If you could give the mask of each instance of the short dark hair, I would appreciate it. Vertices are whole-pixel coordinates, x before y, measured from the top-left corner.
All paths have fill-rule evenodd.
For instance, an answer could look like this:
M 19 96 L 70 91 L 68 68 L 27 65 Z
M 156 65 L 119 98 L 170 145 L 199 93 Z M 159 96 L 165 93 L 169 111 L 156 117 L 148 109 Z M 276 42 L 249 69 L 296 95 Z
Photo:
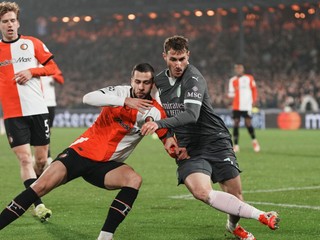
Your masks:
M 171 49 L 172 49 L 175 51 L 185 51 L 183 50 L 189 51 L 189 42 L 187 38 L 183 36 L 175 35 L 166 39 L 163 46 L 164 50 L 165 54 L 166 53 Z
M 152 82 L 154 78 L 154 72 L 155 72 L 153 67 L 148 63 L 140 63 L 136 65 L 135 65 L 132 70 L 131 75 L 132 78 L 133 76 L 135 71 L 142 72 L 150 72 L 152 76 Z

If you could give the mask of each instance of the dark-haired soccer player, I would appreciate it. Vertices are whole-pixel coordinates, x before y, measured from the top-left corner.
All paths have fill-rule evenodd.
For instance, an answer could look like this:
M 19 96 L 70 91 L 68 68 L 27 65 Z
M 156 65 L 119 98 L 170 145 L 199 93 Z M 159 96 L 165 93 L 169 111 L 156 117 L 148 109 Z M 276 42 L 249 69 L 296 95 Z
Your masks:
M 240 119 L 242 116 L 245 120 L 245 125 L 252 140 L 253 148 L 255 152 L 260 152 L 260 146 L 258 141 L 256 138 L 255 131 L 251 121 L 252 117 L 252 109 L 254 104 L 255 106 L 257 99 L 257 92 L 256 83 L 252 75 L 245 73 L 245 69 L 243 64 L 235 64 L 234 69 L 235 75 L 229 81 L 228 93 L 228 97 L 233 98 L 232 109 L 233 118 L 234 122 L 233 130 L 234 152 L 240 152 L 239 141 L 239 131 Z
M 22 215 L 37 198 L 45 195 L 53 189 L 74 179 L 80 177 L 95 186 L 109 190 L 121 189 L 111 204 L 104 224 L 97 240 L 109 240 L 113 238 L 114 232 L 130 211 L 137 196 L 142 182 L 142 177 L 124 162 L 143 137 L 140 133 L 140 129 L 143 124 L 151 119 L 158 120 L 166 116 L 163 109 L 157 101 L 151 98 L 150 93 L 153 85 L 154 73 L 153 67 L 146 63 L 136 65 L 133 69 L 131 79 L 131 86 L 111 86 L 86 94 L 82 102 L 95 106 L 103 107 L 99 116 L 93 124 L 53 161 L 37 181 L 15 198 L 0 214 L 0 230 Z M 155 131 L 161 140 L 175 146 L 175 141 L 166 128 Z
M 188 39 L 182 36 L 173 36 L 165 40 L 164 47 L 163 57 L 168 67 L 155 77 L 155 82 L 163 108 L 166 110 L 168 118 L 146 123 L 141 130 L 141 134 L 152 134 L 155 130 L 165 128 L 171 128 L 175 134 L 179 147 L 186 147 L 189 158 L 184 160 L 177 160 L 178 170 L 178 183 L 184 183 L 193 196 L 197 199 L 219 210 L 228 214 L 228 219 L 226 227 L 228 231 L 234 234 L 238 239 L 247 240 L 251 240 L 255 239 L 253 235 L 238 224 L 241 217 L 246 218 L 255 219 L 268 226 L 273 230 L 278 228 L 279 219 L 277 212 L 264 212 L 242 201 L 243 200 L 240 176 L 240 171 L 235 154 L 232 147 L 231 135 L 221 118 L 216 115 L 210 102 L 206 81 L 197 68 L 189 63 L 189 59 L 190 53 Z M 219 183 L 224 192 L 213 190 L 212 183 Z

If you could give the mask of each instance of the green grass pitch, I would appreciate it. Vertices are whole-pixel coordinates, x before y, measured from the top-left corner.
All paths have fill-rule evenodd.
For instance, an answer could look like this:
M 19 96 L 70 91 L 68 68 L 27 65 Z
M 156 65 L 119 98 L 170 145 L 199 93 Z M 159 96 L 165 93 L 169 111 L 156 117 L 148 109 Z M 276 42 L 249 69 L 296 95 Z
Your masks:
M 311 240 L 320 239 L 320 132 L 304 130 L 294 131 L 284 131 L 272 129 L 256 131 L 262 150 L 259 154 L 253 152 L 250 139 L 244 128 L 240 132 L 240 143 L 241 151 L 237 154 L 240 167 L 243 171 L 241 175 L 245 200 L 261 210 L 275 210 L 279 212 L 281 217 L 280 229 L 276 231 L 271 230 L 254 220 L 241 219 L 241 225 L 254 234 L 257 239 L 264 240 Z M 131 212 L 115 233 L 115 240 L 220 240 L 233 239 L 230 235 L 225 236 L 224 226 L 226 221 L 226 215 L 192 198 L 184 185 L 177 186 L 175 162 L 166 153 L 160 141 L 154 140 L 149 135 L 141 143 L 127 161 L 144 179 L 139 195 Z M 78 179 L 54 190 L 43 198 L 44 202 L 53 211 L 53 215 L 49 222 L 41 223 L 28 212 L 0 232 L 0 240 L 92 240 L 97 238 L 111 202 L 118 191 L 106 191 L 91 186 L 82 179 Z M 23 188 L 20 178 L 18 162 L 10 149 L 5 136 L 0 136 L 0 210 L 6 206 Z M 54 157 L 72 142 L 84 129 L 64 129 L 54 128 L 52 132 L 51 146 Z M 219 185 L 214 185 L 214 189 L 219 189 Z

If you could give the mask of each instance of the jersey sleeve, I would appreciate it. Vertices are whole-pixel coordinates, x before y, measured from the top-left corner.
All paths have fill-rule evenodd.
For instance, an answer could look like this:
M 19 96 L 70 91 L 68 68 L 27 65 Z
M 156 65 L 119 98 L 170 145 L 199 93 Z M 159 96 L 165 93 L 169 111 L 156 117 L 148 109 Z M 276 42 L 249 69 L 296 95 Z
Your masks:
M 206 83 L 204 79 L 200 74 L 196 76 L 190 76 L 183 87 L 182 92 L 184 92 L 184 111 L 180 113 L 173 117 L 163 119 L 157 122 L 159 128 L 172 128 L 192 123 L 196 123 L 200 115 L 200 112 L 206 88 Z
M 160 129 L 156 130 L 156 134 L 157 134 L 159 139 L 164 143 L 165 143 L 166 139 L 173 136 L 174 135 L 170 129 L 164 128 L 158 128 Z M 165 111 L 157 100 L 155 100 L 154 105 L 155 109 L 156 107 L 158 111 L 157 114 L 154 119 L 157 120 L 163 119 L 167 118 Z
M 110 86 L 105 88 L 104 88 L 86 94 L 83 98 L 83 103 L 94 106 L 102 107 L 107 106 L 124 106 L 125 99 L 130 96 L 130 87 L 126 86 Z
M 36 38 L 31 37 L 32 40 L 34 44 L 35 48 L 35 56 L 38 60 L 40 64 L 44 65 L 48 62 L 53 58 L 53 55 L 42 41 Z
M 250 86 L 252 94 L 252 101 L 254 104 L 257 100 L 258 96 L 257 90 L 256 83 L 253 77 L 253 76 L 250 75 Z

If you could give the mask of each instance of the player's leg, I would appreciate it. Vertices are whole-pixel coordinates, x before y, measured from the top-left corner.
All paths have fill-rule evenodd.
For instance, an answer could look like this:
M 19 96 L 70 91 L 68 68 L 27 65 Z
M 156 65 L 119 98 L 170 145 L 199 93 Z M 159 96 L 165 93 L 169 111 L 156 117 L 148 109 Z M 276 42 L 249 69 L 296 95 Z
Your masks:
M 130 211 L 136 198 L 138 194 L 139 189 L 142 183 L 142 179 L 140 175 L 135 172 L 130 166 L 121 163 L 111 162 L 106 162 L 106 169 L 107 173 L 104 174 L 104 180 L 103 184 L 106 189 L 110 190 L 121 189 L 117 195 L 110 206 L 109 211 L 103 226 L 99 235 L 98 239 L 108 240 L 113 238 L 113 235 L 120 224 L 123 221 Z M 91 180 L 86 177 L 85 179 L 90 182 L 97 186 L 101 186 L 101 184 L 95 184 L 95 182 Z M 98 173 L 94 173 L 95 176 L 102 175 Z
M 255 130 L 252 124 L 251 116 L 247 114 L 245 117 L 245 125 L 252 140 L 252 142 L 253 148 L 255 152 L 259 152 L 260 150 L 260 146 L 258 140 L 256 139 Z
M 34 169 L 36 173 L 37 176 L 40 176 L 46 167 L 48 167 L 47 160 L 47 156 L 49 147 L 48 143 L 47 145 L 41 146 L 34 146 Z
M 219 183 L 222 190 L 235 196 L 239 199 L 243 201 L 242 188 L 240 179 L 240 175 L 238 175 L 238 176 L 229 180 Z M 232 215 L 228 214 L 228 216 L 227 225 L 228 225 L 230 229 L 235 229 L 240 219 L 240 217 L 236 215 Z
M 23 182 L 24 182 L 30 179 L 34 179 L 33 183 L 34 182 L 36 178 L 36 174 L 33 168 L 32 154 L 30 144 L 26 143 L 28 144 L 25 144 L 13 147 L 12 149 L 16 156 L 19 162 L 20 168 L 20 175 Z M 29 187 L 31 184 L 32 183 L 28 184 L 25 183 L 26 187 Z
M 26 144 L 18 146 L 12 148 L 17 157 L 19 161 L 20 165 L 21 178 L 22 178 L 24 185 L 26 189 L 37 180 L 37 176 L 34 170 L 34 169 L 31 150 L 29 144 Z M 38 198 L 33 201 L 35 207 L 33 211 L 33 214 L 39 218 L 42 222 L 44 219 L 44 215 L 46 219 L 50 217 L 52 213 L 50 209 L 46 208 L 41 199 L 42 198 Z
M 52 131 L 51 131 L 52 129 L 55 116 L 55 108 L 53 105 L 52 107 L 48 107 L 49 115 L 49 123 L 50 133 L 52 136 Z M 48 164 L 50 164 L 52 162 L 51 151 L 50 145 L 49 144 L 48 153 L 48 157 L 47 155 L 48 159 Z
M 240 111 L 233 110 L 233 145 L 234 152 L 238 152 L 240 151 L 239 142 L 239 134 L 240 118 Z
M 251 233 L 247 231 L 241 226 L 238 223 L 240 219 L 240 217 L 236 215 L 228 214 L 228 216 L 226 226 L 226 230 L 231 233 L 239 239 L 254 240 L 255 240 L 255 238 L 252 233 Z M 235 196 L 242 201 L 244 201 L 242 193 L 242 188 L 241 184 L 240 175 L 238 175 L 238 176 L 229 180 L 225 181 L 221 183 L 220 184 L 221 189 L 225 192 L 227 192 Z
M 41 114 L 39 115 L 34 115 L 30 121 L 30 144 L 34 146 L 34 150 L 35 170 L 38 176 L 43 172 L 45 167 L 47 167 L 47 159 L 50 140 L 49 114 Z
M 34 167 L 37 171 L 37 176 L 41 175 L 47 163 L 47 155 L 48 147 L 50 142 L 50 138 L 49 119 L 48 114 L 42 114 L 38 115 L 31 116 L 33 117 L 29 119 L 30 131 L 30 145 L 34 147 L 34 157 L 35 163 Z M 52 214 L 51 210 L 47 208 L 43 203 L 39 204 L 38 200 L 35 203 L 36 206 L 34 210 L 35 215 L 42 221 L 43 221 L 50 217 Z
M 214 208 L 223 212 L 240 217 L 249 218 L 254 218 L 258 219 L 260 214 L 264 213 L 258 210 L 243 202 L 232 194 L 225 192 L 213 190 L 211 184 L 211 179 L 209 175 L 200 172 L 196 172 L 190 174 L 184 181 L 184 183 L 188 189 L 193 195 L 197 199 L 202 201 L 208 204 Z
M 18 218 L 36 201 L 43 196 L 59 185 L 64 182 L 67 175 L 67 171 L 65 166 L 61 162 L 57 161 L 52 163 L 40 177 L 29 187 L 13 199 L 1 213 L 0 216 L 0 229 L 5 227 Z M 50 210 L 48 211 L 44 211 L 41 219 L 40 215 L 39 218 L 43 221 L 47 220 L 52 214 Z
M 270 228 L 274 230 L 278 228 L 278 224 L 279 220 L 277 213 L 273 212 L 268 213 L 260 210 L 242 201 L 237 197 L 232 194 L 225 192 L 216 191 L 212 190 L 209 195 L 208 200 L 208 204 L 217 209 L 231 215 L 237 216 L 242 218 L 255 219 L 261 222 L 266 225 Z M 262 219 L 269 215 L 268 221 L 262 220 Z
M 252 233 L 248 232 L 242 227 L 238 223 L 241 217 L 246 218 L 250 218 L 258 220 L 269 227 L 274 230 L 278 227 L 279 218 L 276 212 L 267 213 L 255 208 L 252 206 L 245 203 L 243 198 L 242 191 L 242 187 L 240 175 L 234 170 L 238 170 L 233 166 L 236 165 L 236 159 L 234 159 L 232 164 L 229 166 L 225 164 L 225 168 L 230 170 L 220 172 L 223 174 L 218 177 L 220 178 L 224 178 L 229 180 L 223 181 L 219 181 L 221 188 L 226 192 L 236 197 L 232 201 L 230 198 L 230 204 L 239 207 L 239 212 L 236 214 L 228 212 L 228 218 L 226 226 L 227 231 L 235 235 L 238 239 L 254 240 L 255 238 Z M 228 173 L 233 171 L 236 173 L 237 173 L 235 177 L 229 178 Z M 262 221 L 264 217 L 270 215 L 269 219 Z
M 228 214 L 244 218 L 248 218 L 260 220 L 260 217 L 268 213 L 266 213 L 257 209 L 250 205 L 240 200 L 236 195 L 242 198 L 241 189 L 241 184 L 239 174 L 239 169 L 235 166 L 237 165 L 236 160 L 232 161 L 231 156 L 229 158 L 225 158 L 221 163 L 226 167 L 221 167 L 217 169 L 207 161 L 199 159 L 196 160 L 192 158 L 180 164 L 178 169 L 179 179 L 184 179 L 183 182 L 195 198 L 204 202 L 216 209 Z M 235 195 L 225 192 L 212 190 L 211 179 L 212 174 L 219 176 L 217 182 L 224 182 L 219 180 L 222 175 L 226 179 L 231 179 L 224 186 L 225 189 L 235 194 Z M 269 223 L 263 222 L 272 229 L 276 229 L 279 220 L 277 215 L 275 212 L 270 219 Z M 214 176 L 213 179 L 215 182 Z
M 127 165 L 123 165 L 107 173 L 105 177 L 105 187 L 108 189 L 121 189 L 110 206 L 108 214 L 104 224 L 102 228 L 98 239 L 109 239 L 104 237 L 105 234 L 110 236 L 112 240 L 113 235 L 117 228 L 127 215 L 132 208 L 134 202 L 138 194 L 139 189 L 142 183 L 142 178 L 132 168 Z

